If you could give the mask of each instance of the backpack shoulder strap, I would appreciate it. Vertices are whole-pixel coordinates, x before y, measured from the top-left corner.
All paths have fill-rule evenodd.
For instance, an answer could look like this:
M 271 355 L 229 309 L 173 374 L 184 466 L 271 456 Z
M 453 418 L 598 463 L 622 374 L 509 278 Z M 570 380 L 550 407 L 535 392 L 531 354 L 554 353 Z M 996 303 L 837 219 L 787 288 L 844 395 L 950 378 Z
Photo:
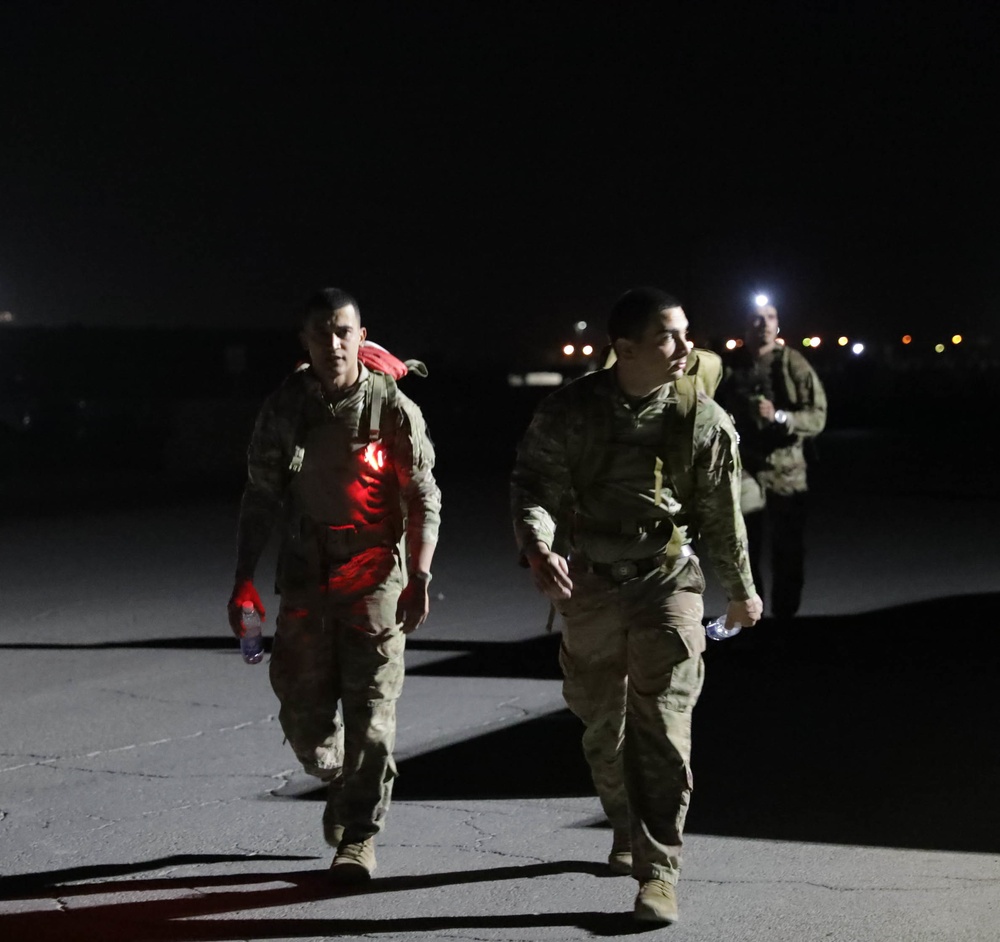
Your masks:
M 674 405 L 665 410 L 662 442 L 660 452 L 671 478 L 689 471 L 693 464 L 693 446 L 695 417 L 700 393 L 696 380 L 691 376 L 685 376 L 675 381 L 676 399 Z
M 794 356 L 801 356 L 797 351 L 791 350 L 786 347 L 781 347 L 780 360 L 783 380 L 786 394 L 790 403 L 796 402 L 796 386 L 794 378 L 792 374 L 792 362 Z
M 368 387 L 368 411 L 369 417 L 368 440 L 373 443 L 381 438 L 381 420 L 383 408 L 393 409 L 397 402 L 397 386 L 395 380 L 387 374 L 370 369 L 370 379 Z
M 713 396 L 721 382 L 723 375 L 723 366 L 721 357 L 713 351 L 700 348 L 692 348 L 690 356 L 694 362 L 689 364 L 688 375 L 693 377 L 698 387 L 709 396 Z

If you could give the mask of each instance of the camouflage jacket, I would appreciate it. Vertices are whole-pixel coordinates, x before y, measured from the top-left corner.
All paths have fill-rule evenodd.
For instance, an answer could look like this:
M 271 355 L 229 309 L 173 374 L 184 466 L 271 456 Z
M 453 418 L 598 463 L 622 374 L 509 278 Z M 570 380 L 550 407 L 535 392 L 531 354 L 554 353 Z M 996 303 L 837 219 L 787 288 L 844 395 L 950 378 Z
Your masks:
M 379 376 L 361 365 L 359 381 L 335 402 L 328 399 L 310 367 L 303 367 L 291 374 L 265 402 L 258 415 L 248 451 L 248 477 L 241 503 L 238 539 L 237 579 L 253 577 L 257 562 L 280 515 L 286 520 L 283 544 L 300 531 L 303 517 L 331 526 L 377 529 L 399 537 L 406 530 L 408 547 L 437 542 L 442 498 L 433 475 L 435 453 L 419 407 L 396 387 L 391 377 L 385 380 L 390 391 L 382 407 L 379 426 L 381 463 L 376 456 L 366 460 L 372 385 Z
M 740 461 L 735 430 L 725 412 L 702 392 L 698 394 L 691 424 L 690 465 L 670 459 L 664 432 L 679 403 L 673 384 L 667 384 L 639 403 L 630 402 L 618 386 L 615 368 L 586 375 L 549 395 L 539 406 L 519 446 L 511 486 L 511 504 L 515 533 L 520 549 L 537 540 L 553 547 L 558 529 L 570 526 L 569 551 L 602 563 L 666 553 L 672 534 L 671 521 L 687 542 L 697 535 L 730 599 L 749 599 L 755 592 L 748 559 L 745 527 L 739 508 Z M 584 526 L 569 525 L 570 519 L 586 521 Z
M 744 348 L 729 367 L 717 396 L 718 401 L 732 414 L 740 437 L 740 451 L 747 471 L 755 477 L 767 491 L 787 495 L 807 490 L 806 460 L 803 445 L 805 440 L 819 434 L 826 425 L 827 403 L 825 391 L 816 373 L 802 354 L 786 347 L 779 346 L 757 360 Z M 773 423 L 760 418 L 757 406 L 761 398 L 769 399 L 789 416 L 787 424 Z

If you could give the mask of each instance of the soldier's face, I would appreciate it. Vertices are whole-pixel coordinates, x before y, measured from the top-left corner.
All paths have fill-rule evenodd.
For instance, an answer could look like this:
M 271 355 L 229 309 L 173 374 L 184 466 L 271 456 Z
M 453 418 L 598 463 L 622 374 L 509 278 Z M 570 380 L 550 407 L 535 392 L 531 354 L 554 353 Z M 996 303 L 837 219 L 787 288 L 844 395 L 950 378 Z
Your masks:
M 657 385 L 676 380 L 684 374 L 691 345 L 687 339 L 688 321 L 682 307 L 672 307 L 659 312 L 648 325 L 642 337 L 634 346 L 636 362 L 650 382 Z
M 358 351 L 366 336 L 366 330 L 360 324 L 360 317 L 352 304 L 338 309 L 327 315 L 316 315 L 307 322 L 301 334 L 302 341 L 309 355 L 311 366 L 325 389 L 330 390 L 342 389 L 354 384 L 359 376 Z
M 776 309 L 772 306 L 768 305 L 755 312 L 752 316 L 748 333 L 760 346 L 769 346 L 775 342 L 779 332 L 779 323 Z

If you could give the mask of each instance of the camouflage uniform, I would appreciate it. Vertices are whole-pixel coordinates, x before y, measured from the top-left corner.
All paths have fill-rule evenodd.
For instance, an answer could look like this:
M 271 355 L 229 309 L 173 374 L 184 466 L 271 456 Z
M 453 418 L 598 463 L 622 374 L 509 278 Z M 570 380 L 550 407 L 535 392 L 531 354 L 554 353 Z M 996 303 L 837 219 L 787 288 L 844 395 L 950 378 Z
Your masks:
M 690 761 L 692 712 L 702 687 L 705 638 L 702 626 L 704 580 L 698 558 L 691 553 L 690 538 L 697 531 L 730 598 L 741 601 L 755 596 L 738 502 L 740 466 L 735 432 L 726 414 L 702 392 L 696 398 L 689 466 L 665 456 L 666 432 L 678 410 L 677 384 L 668 384 L 637 404 L 620 392 L 614 368 L 590 374 L 547 397 L 540 405 L 520 445 L 512 480 L 512 510 L 519 547 L 541 541 L 552 547 L 559 527 L 570 530 L 569 570 L 574 584 L 572 598 L 556 603 L 565 621 L 560 657 L 567 705 L 586 724 L 583 746 L 602 805 L 615 830 L 630 832 L 636 879 L 677 882 L 683 827 L 692 787 Z M 564 516 L 567 505 L 572 509 L 572 523 Z
M 335 401 L 329 400 L 309 366 L 301 368 L 267 399 L 258 417 L 248 453 L 248 480 L 241 506 L 237 579 L 248 578 L 281 510 L 284 520 L 276 584 L 281 599 L 270 669 L 271 684 L 280 701 L 279 719 L 286 737 L 306 771 L 341 786 L 334 798 L 335 818 L 352 840 L 362 841 L 380 831 L 389 805 L 394 777 L 395 704 L 403 686 L 405 638 L 396 620 L 396 604 L 406 576 L 400 548 L 405 526 L 409 543 L 436 543 L 440 517 L 440 492 L 433 477 L 434 451 L 419 408 L 387 379 L 361 365 L 359 381 Z M 377 449 L 367 447 L 373 383 L 387 383 L 380 424 L 382 463 Z
M 723 366 L 721 357 L 713 351 L 694 347 L 689 350 L 685 371 L 685 375 L 691 378 L 697 388 L 709 396 L 714 396 L 723 376 Z M 610 368 L 617 361 L 617 353 L 610 345 L 604 358 L 602 368 Z
M 804 530 L 806 515 L 807 468 L 803 442 L 824 430 L 827 413 L 827 397 L 818 376 L 802 354 L 781 345 L 755 359 L 746 347 L 732 362 L 716 397 L 733 416 L 740 437 L 740 449 L 746 471 L 763 487 L 765 506 L 745 515 L 750 541 L 751 563 L 757 588 L 761 589 L 760 560 L 766 522 L 770 533 L 773 581 L 771 604 L 773 613 L 782 618 L 794 616 L 800 606 L 804 577 Z M 788 423 L 769 422 L 759 415 L 759 403 L 762 398 L 772 401 L 776 409 L 788 413 Z

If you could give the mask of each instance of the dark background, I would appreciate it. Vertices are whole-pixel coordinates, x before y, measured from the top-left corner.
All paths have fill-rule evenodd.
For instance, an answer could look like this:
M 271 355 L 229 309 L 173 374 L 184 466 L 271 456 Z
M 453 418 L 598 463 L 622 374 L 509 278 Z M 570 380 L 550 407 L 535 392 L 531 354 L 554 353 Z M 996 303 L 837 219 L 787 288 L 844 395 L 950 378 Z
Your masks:
M 757 289 L 772 295 L 790 344 L 819 333 L 825 346 L 810 354 L 831 392 L 831 428 L 940 425 L 977 431 L 989 420 L 997 386 L 998 172 L 993 141 L 1000 111 L 997 14 L 991 2 L 698 3 L 357 3 L 15 2 L 0 3 L 0 313 L 0 420 L 5 472 L 53 468 L 108 477 L 110 470 L 168 471 L 168 479 L 235 486 L 255 407 L 299 356 L 291 311 L 320 285 L 339 284 L 357 295 L 370 335 L 401 356 L 425 358 L 432 376 L 403 386 L 424 406 L 444 464 L 467 469 L 468 445 L 490 469 L 508 460 L 538 391 L 510 389 L 507 373 L 557 365 L 578 373 L 586 364 L 560 362 L 559 348 L 582 317 L 596 345 L 610 304 L 629 285 L 652 282 L 679 294 L 698 342 L 716 347 L 740 330 Z M 867 344 L 863 357 L 832 345 L 840 333 Z
M 682 295 L 697 333 L 732 331 L 758 288 L 774 296 L 787 332 L 883 336 L 994 335 L 998 302 L 997 165 L 992 144 L 999 110 L 996 5 L 986 2 L 882 2 L 668 3 L 354 3 L 14 2 L 0 4 L 4 88 L 0 100 L 0 306 L 22 323 L 282 328 L 292 307 L 320 284 L 341 284 L 356 293 L 375 333 L 389 345 L 425 357 L 453 351 L 502 359 L 550 342 L 579 317 L 600 323 L 614 298 L 631 283 L 657 283 Z

